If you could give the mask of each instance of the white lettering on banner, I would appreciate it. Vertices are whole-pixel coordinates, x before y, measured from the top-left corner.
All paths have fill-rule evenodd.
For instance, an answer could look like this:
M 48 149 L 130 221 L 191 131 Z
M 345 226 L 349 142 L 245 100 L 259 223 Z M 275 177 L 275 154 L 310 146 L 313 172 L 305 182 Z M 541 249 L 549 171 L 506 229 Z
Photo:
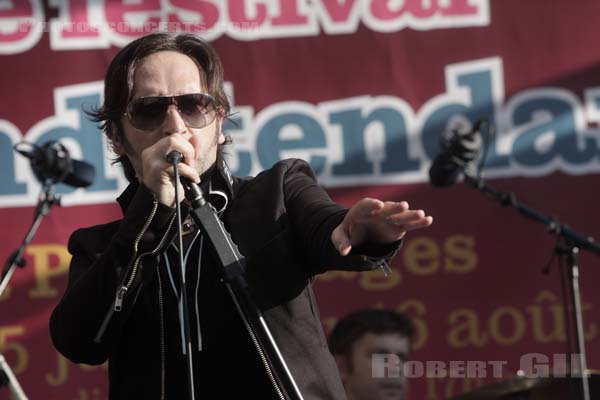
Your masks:
M 110 48 L 109 32 L 105 29 L 99 29 L 99 27 L 90 25 L 90 21 L 104 21 L 104 8 L 101 2 L 90 0 L 49 0 L 49 5 L 58 10 L 58 17 L 52 20 L 52 26 L 55 28 L 49 30 L 51 47 L 54 50 L 83 50 L 91 48 Z
M 123 46 L 135 38 L 154 31 L 189 32 L 198 34 L 207 40 L 213 40 L 225 34 L 238 40 L 254 40 L 270 38 L 316 36 L 322 31 L 328 34 L 346 34 L 356 32 L 360 22 L 375 32 L 393 32 L 408 28 L 423 30 L 490 25 L 489 0 L 226 0 L 139 0 L 134 2 L 123 0 L 49 0 L 49 5 L 57 10 L 58 16 L 47 21 L 44 15 L 41 0 L 15 1 L 7 0 L 10 6 L 6 9 L 0 8 L 0 54 L 13 54 L 29 50 L 39 41 L 42 32 L 50 32 L 50 47 L 55 50 L 108 48 L 112 45 Z
M 481 118 L 487 118 L 497 126 L 497 133 L 489 144 L 486 165 L 486 177 L 541 176 L 557 171 L 573 174 L 600 173 L 600 165 L 598 157 L 600 129 L 588 125 L 600 121 L 600 87 L 589 88 L 584 92 L 585 104 L 574 94 L 563 88 L 540 87 L 521 91 L 505 102 L 502 60 L 496 57 L 446 66 L 446 90 L 428 101 L 417 111 L 402 99 L 390 96 L 366 96 L 342 99 L 315 104 L 293 101 L 275 103 L 256 113 L 251 106 L 235 106 L 230 120 L 223 129 L 232 135 L 235 144 L 228 150 L 231 169 L 238 176 L 254 175 L 283 158 L 300 157 L 309 160 L 325 187 L 426 182 L 431 161 L 439 152 L 439 136 L 457 117 L 471 124 Z M 125 180 L 108 163 L 112 157 L 102 135 L 81 110 L 100 104 L 103 84 L 96 82 L 55 89 L 55 115 L 40 121 L 25 135 L 25 139 L 40 144 L 48 140 L 63 140 L 75 158 L 81 157 L 95 165 L 97 172 L 96 182 L 85 190 L 60 187 L 66 202 L 86 203 L 111 201 L 125 185 Z M 0 206 L 34 204 L 38 188 L 24 158 L 16 155 L 10 148 L 22 135 L 12 123 L 0 120 L 0 171 Z M 230 97 L 234 98 L 232 84 L 226 84 Z
M 43 9 L 40 0 L 19 1 L 15 0 L 3 1 L 3 4 L 0 8 L 0 54 L 15 54 L 24 52 L 30 49 L 36 45 L 40 39 L 44 30 L 44 24 L 39 21 L 44 21 Z

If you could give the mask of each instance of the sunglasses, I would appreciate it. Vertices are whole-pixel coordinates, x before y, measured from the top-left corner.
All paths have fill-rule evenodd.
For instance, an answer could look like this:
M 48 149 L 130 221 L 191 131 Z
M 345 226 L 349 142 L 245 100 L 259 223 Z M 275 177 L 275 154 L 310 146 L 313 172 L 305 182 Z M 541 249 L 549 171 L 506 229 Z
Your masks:
M 165 119 L 169 105 L 175 105 L 181 117 L 189 128 L 203 128 L 212 122 L 215 118 L 217 113 L 216 108 L 216 102 L 210 95 L 202 93 L 193 93 L 174 96 L 159 96 L 141 97 L 130 102 L 127 107 L 125 114 L 133 127 L 141 131 L 152 131 L 160 127 Z

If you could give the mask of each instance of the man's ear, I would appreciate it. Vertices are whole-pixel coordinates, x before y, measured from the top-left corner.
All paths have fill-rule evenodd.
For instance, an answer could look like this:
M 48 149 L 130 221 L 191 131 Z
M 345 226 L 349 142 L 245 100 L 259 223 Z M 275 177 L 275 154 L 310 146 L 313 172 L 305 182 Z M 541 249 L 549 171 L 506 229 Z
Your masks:
M 120 156 L 126 155 L 125 147 L 123 141 L 122 132 L 120 132 L 120 129 L 116 124 L 112 123 L 109 128 L 109 136 L 114 153 Z
M 218 114 L 217 119 L 218 138 L 218 144 L 222 145 L 223 144 L 225 143 L 225 137 L 222 131 L 223 116 L 220 114 Z

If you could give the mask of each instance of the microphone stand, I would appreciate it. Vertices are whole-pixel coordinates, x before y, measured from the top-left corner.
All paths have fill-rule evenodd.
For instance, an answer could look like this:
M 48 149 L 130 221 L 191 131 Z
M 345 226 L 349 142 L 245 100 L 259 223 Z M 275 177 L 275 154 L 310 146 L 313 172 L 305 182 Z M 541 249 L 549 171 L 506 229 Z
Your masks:
M 0 297 L 3 294 L 14 272 L 16 267 L 23 268 L 27 265 L 22 256 L 26 248 L 33 239 L 44 217 L 50 213 L 52 206 L 56 205 L 60 205 L 60 196 L 55 193 L 55 181 L 48 179 L 44 181 L 38 200 L 34 215 L 34 220 L 21 245 L 8 258 L 5 263 L 0 280 Z M 7 377 L 0 382 L 0 387 L 7 383 L 17 400 L 26 400 L 27 398 L 7 363 L 2 355 L 0 355 L 0 371 Z
M 3 355 L 0 354 L 0 386 L 8 385 L 14 399 L 17 400 L 28 400 L 27 396 L 26 396 L 14 374 L 5 359 Z
M 259 308 L 251 296 L 245 276 L 245 259 L 242 255 L 226 230 L 211 204 L 206 201 L 199 186 L 184 179 L 186 195 L 192 206 L 191 215 L 195 223 L 209 241 L 217 254 L 221 266 L 220 275 L 254 344 L 273 386 L 280 400 L 303 400 L 302 395 L 269 329 Z
M 586 369 L 586 353 L 585 348 L 581 298 L 579 282 L 579 269 L 577 261 L 577 257 L 580 249 L 585 249 L 600 256 L 600 246 L 592 238 L 582 235 L 556 219 L 547 216 L 518 201 L 514 193 L 502 192 L 486 184 L 481 177 L 472 176 L 463 167 L 464 182 L 470 186 L 478 190 L 487 197 L 497 201 L 503 206 L 511 206 L 524 216 L 528 218 L 542 223 L 546 226 L 549 233 L 557 235 L 557 244 L 554 250 L 555 254 L 566 259 L 569 270 L 569 276 L 571 284 L 571 300 L 573 307 L 574 328 L 577 339 L 575 345 L 581 377 L 581 387 L 584 400 L 590 400 L 589 384 Z M 569 363 L 571 356 L 571 348 L 569 348 Z M 567 327 L 568 333 L 568 321 L 564 320 Z M 570 377 L 573 371 L 569 371 Z
M 173 165 L 175 178 L 174 183 L 176 208 L 177 230 L 177 236 L 179 251 L 180 283 L 179 307 L 180 313 L 181 323 L 183 327 L 183 352 L 186 357 L 186 374 L 188 385 L 188 394 L 190 400 L 195 400 L 194 380 L 192 346 L 190 332 L 189 313 L 189 309 L 187 301 L 187 285 L 186 287 L 184 252 L 182 236 L 182 226 L 180 202 L 178 191 L 178 187 L 180 180 L 178 168 L 178 164 L 183 158 L 180 152 L 172 152 L 167 156 L 167 160 Z
M 4 266 L 0 283 L 0 297 L 6 288 L 11 277 L 16 267 L 24 268 L 26 263 L 22 256 L 26 247 L 33 239 L 44 217 L 48 215 L 53 205 L 60 205 L 60 196 L 55 193 L 55 185 L 53 181 L 47 179 L 43 184 L 38 200 L 34 215 L 34 220 L 29 230 L 20 247 L 12 253 L 7 260 Z

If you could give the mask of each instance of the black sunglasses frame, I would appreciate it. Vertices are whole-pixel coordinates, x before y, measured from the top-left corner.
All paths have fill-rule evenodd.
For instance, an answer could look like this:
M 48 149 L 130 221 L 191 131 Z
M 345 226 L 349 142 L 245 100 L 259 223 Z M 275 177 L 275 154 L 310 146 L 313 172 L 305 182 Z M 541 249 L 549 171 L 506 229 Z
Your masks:
M 131 101 L 129 103 L 124 114 L 132 126 L 139 131 L 144 132 L 150 132 L 159 128 L 165 120 L 168 107 L 174 104 L 177 110 L 187 127 L 198 129 L 202 128 L 213 122 L 217 114 L 217 104 L 213 97 L 205 93 L 190 93 L 186 94 L 171 96 L 153 96 L 141 97 Z M 192 115 L 184 111 L 180 105 L 189 100 L 193 99 L 196 112 Z M 149 119 L 144 122 L 139 120 L 144 112 L 151 114 Z M 159 112 L 153 112 L 149 109 L 159 107 Z M 136 111 L 135 107 L 142 107 Z M 149 104 L 139 104 L 145 102 Z

